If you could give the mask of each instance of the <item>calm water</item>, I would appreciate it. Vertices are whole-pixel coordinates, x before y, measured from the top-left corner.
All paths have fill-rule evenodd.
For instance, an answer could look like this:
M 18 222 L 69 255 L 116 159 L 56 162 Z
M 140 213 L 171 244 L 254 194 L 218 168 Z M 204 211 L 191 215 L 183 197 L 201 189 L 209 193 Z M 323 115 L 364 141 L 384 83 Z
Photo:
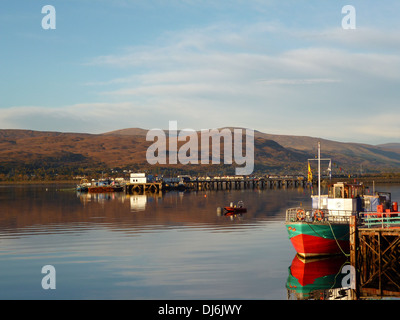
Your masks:
M 287 299 L 287 288 L 288 271 L 295 254 L 284 227 L 285 211 L 287 207 L 309 204 L 310 191 L 305 189 L 275 189 L 262 190 L 199 192 L 171 192 L 163 195 L 87 194 L 80 195 L 64 186 L 0 186 L 0 299 Z M 229 217 L 217 215 L 217 208 L 242 199 L 249 211 L 241 216 Z M 53 265 L 56 270 L 56 290 L 43 290 L 41 283 L 44 274 L 40 272 L 44 265 Z M 391 191 L 394 200 L 400 199 L 400 186 L 384 186 L 384 191 Z

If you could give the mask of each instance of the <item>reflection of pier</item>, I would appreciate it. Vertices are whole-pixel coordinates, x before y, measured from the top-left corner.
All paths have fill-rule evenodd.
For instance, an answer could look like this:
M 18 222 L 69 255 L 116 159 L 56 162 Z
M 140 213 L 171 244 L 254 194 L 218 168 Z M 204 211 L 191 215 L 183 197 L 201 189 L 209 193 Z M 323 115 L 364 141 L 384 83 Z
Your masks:
M 390 215 L 382 214 L 376 218 L 383 221 L 379 226 L 368 226 L 358 223 L 356 217 L 352 217 L 352 221 L 350 231 L 351 236 L 350 240 L 351 250 L 350 256 L 352 265 L 356 271 L 356 290 L 353 292 L 356 299 L 369 298 L 400 297 L 400 228 L 390 224 Z M 397 215 L 391 219 L 398 219 Z
M 130 207 L 131 211 L 143 211 L 146 209 L 147 199 L 147 195 L 141 194 L 136 194 L 134 195 L 130 195 L 129 197 L 130 203 Z

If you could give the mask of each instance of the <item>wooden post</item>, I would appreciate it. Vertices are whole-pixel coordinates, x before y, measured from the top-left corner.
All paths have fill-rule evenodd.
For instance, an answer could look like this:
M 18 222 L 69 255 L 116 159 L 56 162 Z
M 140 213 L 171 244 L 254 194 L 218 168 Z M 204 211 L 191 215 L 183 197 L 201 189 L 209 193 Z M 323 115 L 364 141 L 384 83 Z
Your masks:
M 350 217 L 350 231 L 349 229 L 350 235 L 350 256 L 351 266 L 352 264 L 355 268 L 356 266 L 356 256 L 357 228 L 357 218 L 355 215 Z
M 379 278 L 379 293 L 381 297 L 382 295 L 382 253 L 381 236 L 381 232 L 379 229 L 378 234 L 378 256 Z M 383 218 L 383 213 L 382 216 Z
M 350 263 L 352 267 L 352 270 L 354 270 L 354 286 L 351 290 L 351 298 L 354 300 L 358 299 L 357 298 L 357 287 L 359 283 L 358 279 L 357 264 L 357 250 L 358 240 L 357 221 L 357 217 L 358 216 L 354 215 L 350 217 L 349 233 L 350 232 L 349 238 L 350 242 Z

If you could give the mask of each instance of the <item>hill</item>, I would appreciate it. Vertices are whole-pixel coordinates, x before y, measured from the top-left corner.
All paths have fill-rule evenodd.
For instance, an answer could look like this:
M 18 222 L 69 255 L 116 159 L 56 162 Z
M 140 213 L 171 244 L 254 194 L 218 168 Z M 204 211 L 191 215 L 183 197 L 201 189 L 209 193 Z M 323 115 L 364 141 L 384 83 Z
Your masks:
M 178 172 L 204 173 L 233 173 L 233 167 L 228 165 L 159 165 L 153 166 L 149 165 L 146 159 L 146 151 L 154 141 L 146 141 L 147 130 L 143 129 L 134 128 L 107 132 L 103 134 L 71 133 L 25 130 L 0 130 L 0 173 L 5 178 L 18 174 L 25 176 L 44 174 L 66 175 L 68 173 L 78 174 L 93 170 L 107 170 L 113 168 L 122 168 L 134 170 L 149 170 L 159 172 L 167 172 L 171 174 Z M 306 174 L 307 159 L 314 158 L 317 153 L 317 142 L 321 140 L 322 150 L 321 156 L 331 158 L 334 164 L 333 171 L 340 172 L 364 173 L 371 172 L 400 172 L 400 159 L 399 144 L 391 144 L 375 146 L 365 144 L 345 143 L 309 137 L 274 135 L 259 132 L 255 132 L 254 152 L 255 156 L 255 171 L 267 174 L 285 173 L 290 174 Z M 221 160 L 223 157 L 223 146 L 221 146 Z M 185 143 L 180 141 L 178 148 Z M 197 132 L 199 143 L 200 147 L 200 136 Z
M 388 151 L 395 152 L 400 154 L 400 143 L 389 143 L 387 144 L 383 144 L 376 146 L 379 147 L 381 149 Z

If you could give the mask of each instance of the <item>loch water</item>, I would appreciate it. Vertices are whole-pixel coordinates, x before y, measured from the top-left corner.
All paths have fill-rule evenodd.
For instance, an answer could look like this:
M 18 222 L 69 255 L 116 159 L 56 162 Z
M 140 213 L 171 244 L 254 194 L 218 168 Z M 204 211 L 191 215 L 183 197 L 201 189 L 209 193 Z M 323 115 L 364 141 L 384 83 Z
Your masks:
M 262 300 L 277 299 L 288 300 L 288 271 L 296 254 L 289 240 L 285 227 L 285 212 L 288 207 L 311 205 L 310 196 L 315 191 L 305 188 L 259 189 L 212 191 L 174 191 L 158 194 L 133 195 L 122 193 L 94 194 L 75 192 L 73 185 L 0 185 L 0 299 L 227 299 Z M 248 211 L 242 215 L 228 216 L 219 213 L 217 209 L 241 199 Z M 42 268 L 48 265 L 54 266 L 56 288 L 45 290 L 41 284 L 47 273 L 42 273 Z M 391 192 L 393 198 L 400 199 L 400 186 L 386 185 L 381 189 Z

